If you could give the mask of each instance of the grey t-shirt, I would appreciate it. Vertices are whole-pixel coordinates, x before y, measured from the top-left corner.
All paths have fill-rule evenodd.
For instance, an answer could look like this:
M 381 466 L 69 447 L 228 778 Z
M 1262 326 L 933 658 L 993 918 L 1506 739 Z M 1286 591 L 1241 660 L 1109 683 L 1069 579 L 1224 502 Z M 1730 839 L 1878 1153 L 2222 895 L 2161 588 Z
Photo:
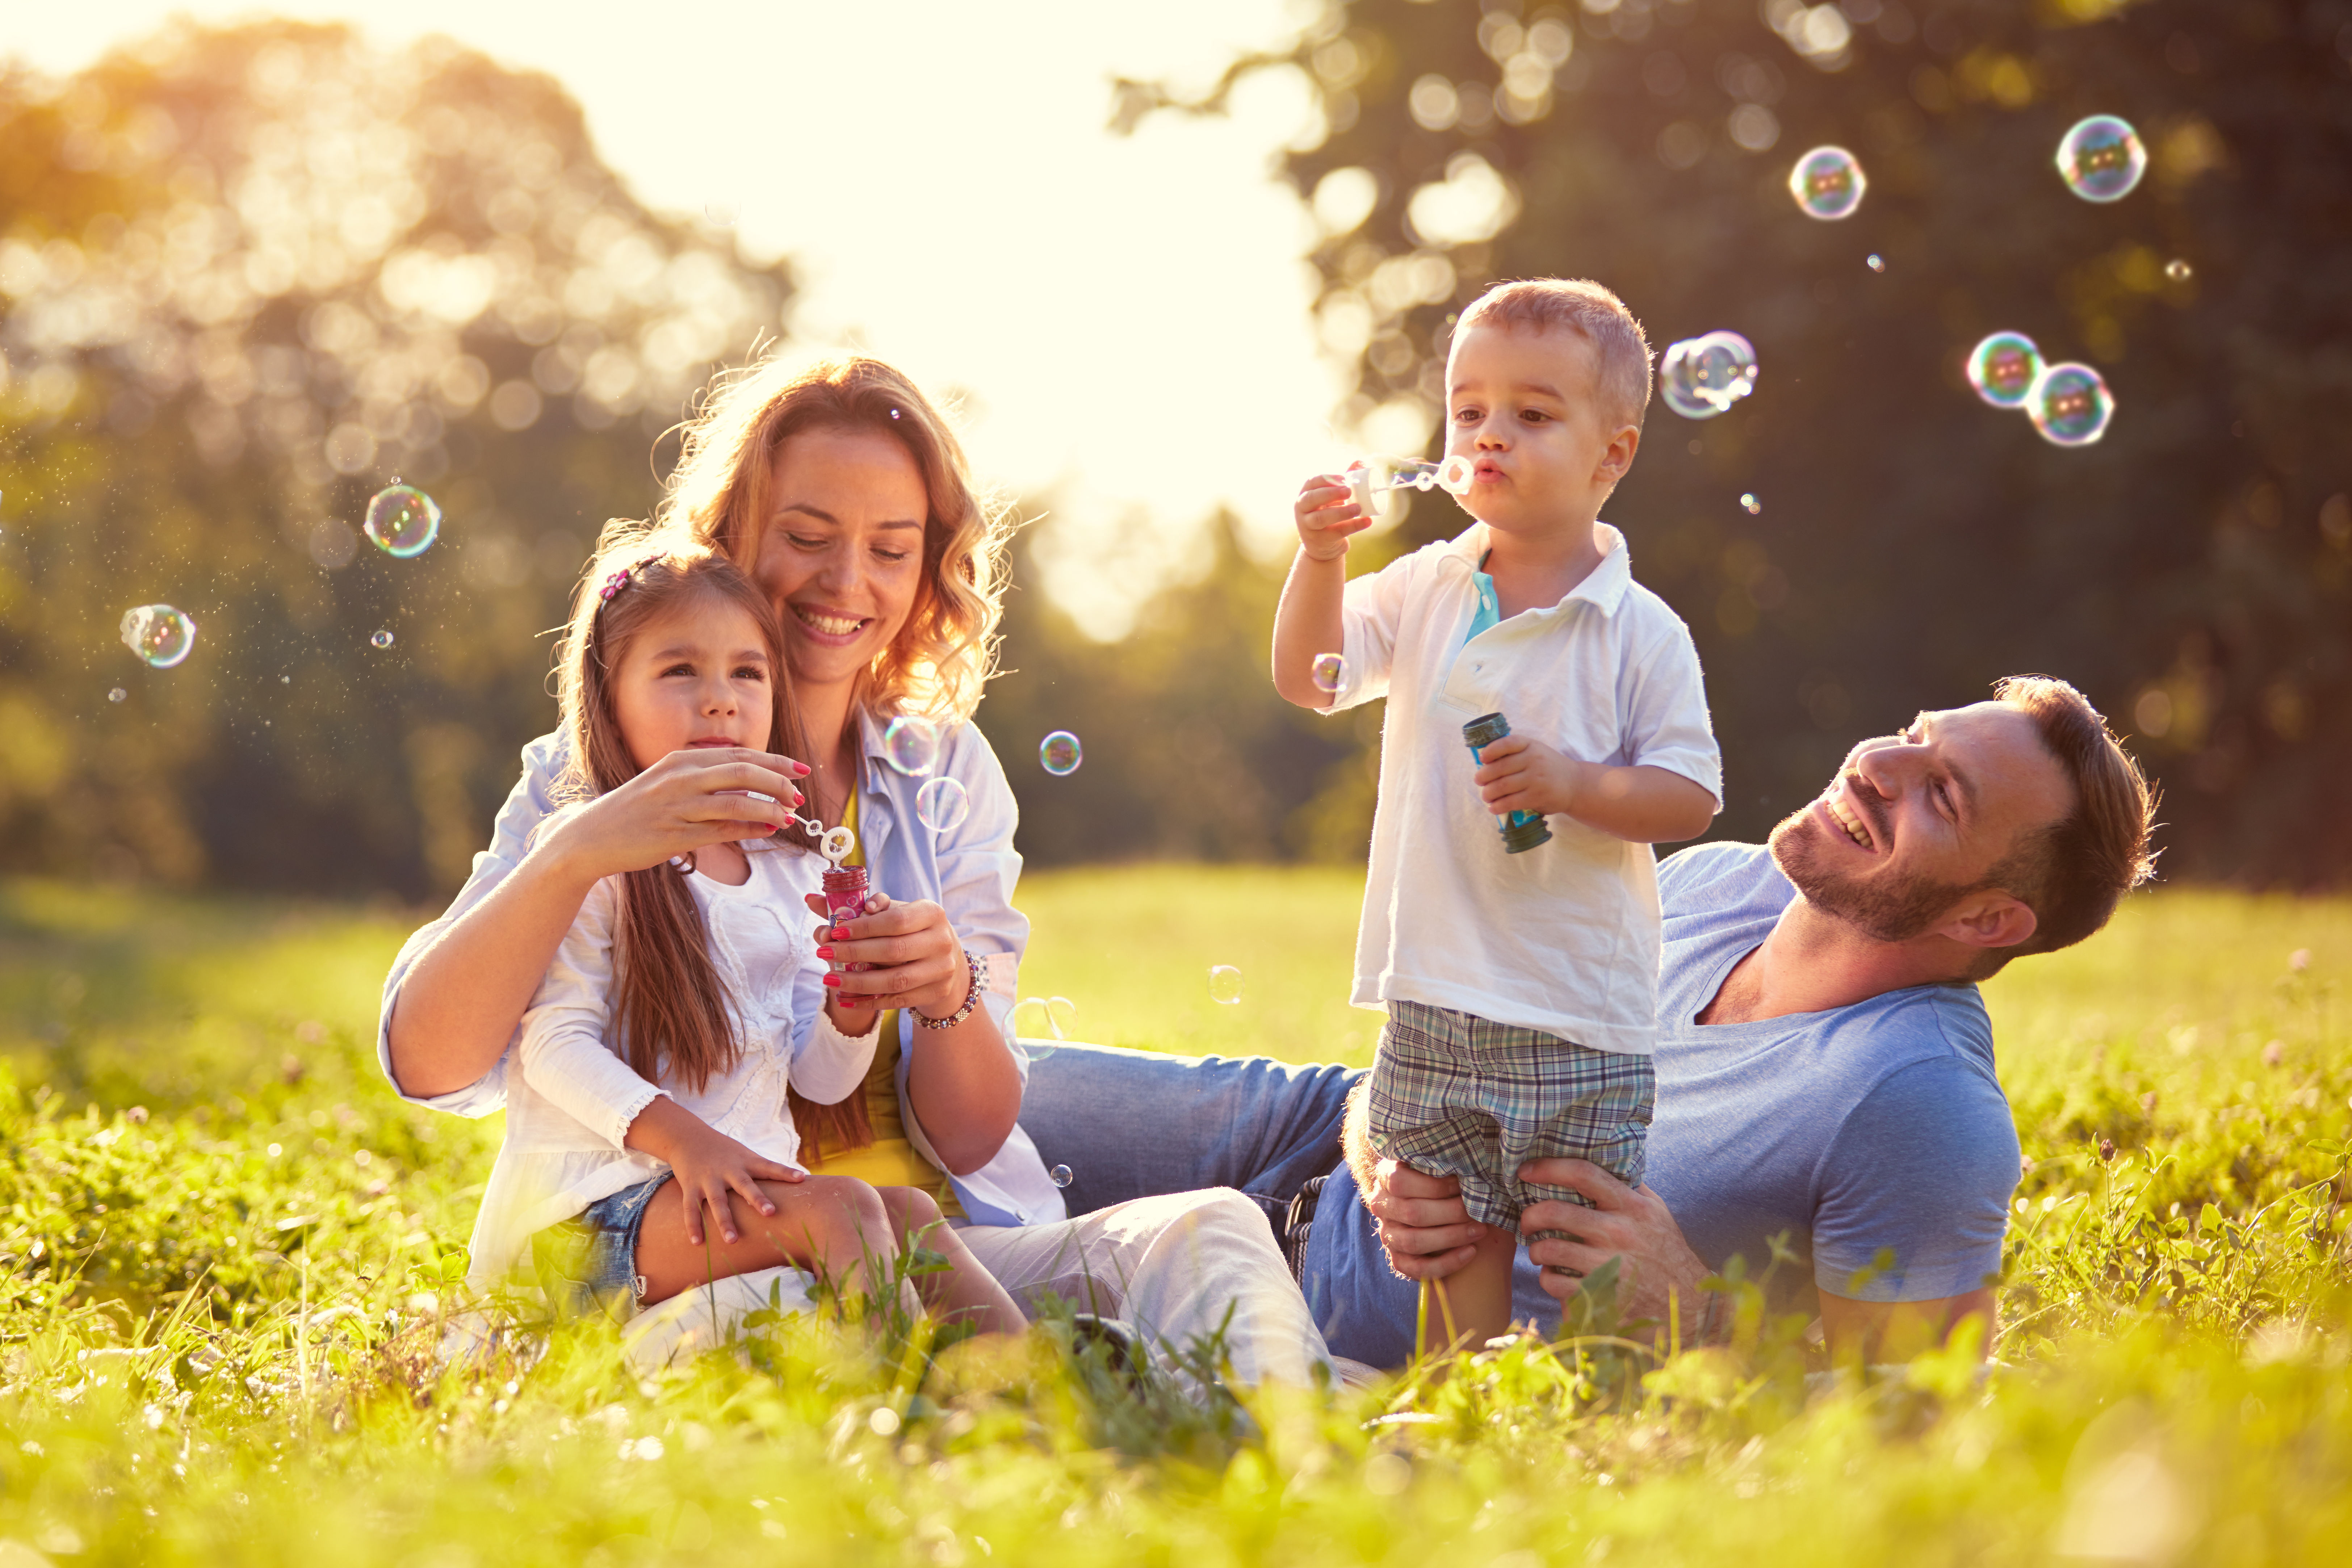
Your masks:
M 1769 1292 L 1780 1307 L 1810 1307 L 1808 1282 L 1839 1296 L 1880 1301 L 1937 1300 L 1976 1289 L 1999 1271 L 2007 1210 L 2019 1175 L 2019 1146 L 2009 1107 L 1996 1079 L 1990 1022 L 1974 986 L 1907 987 L 1843 1009 L 1704 1028 L 1694 1022 L 1738 960 L 1760 943 L 1795 892 L 1761 846 L 1722 843 L 1685 849 L 1659 867 L 1664 933 L 1657 1053 L 1658 1104 L 1649 1140 L 1647 1176 L 1701 1258 L 1717 1269 L 1738 1255 L 1756 1278 L 1771 1259 L 1770 1238 L 1782 1233 L 1801 1262 L 1776 1274 Z M 1327 1186 L 1308 1238 L 1307 1295 L 1335 1352 L 1377 1364 L 1399 1364 L 1411 1355 L 1416 1292 L 1389 1270 L 1369 1215 L 1343 1164 Z M 1521 1250 L 1515 1285 L 1515 1313 L 1553 1325 L 1559 1313 Z

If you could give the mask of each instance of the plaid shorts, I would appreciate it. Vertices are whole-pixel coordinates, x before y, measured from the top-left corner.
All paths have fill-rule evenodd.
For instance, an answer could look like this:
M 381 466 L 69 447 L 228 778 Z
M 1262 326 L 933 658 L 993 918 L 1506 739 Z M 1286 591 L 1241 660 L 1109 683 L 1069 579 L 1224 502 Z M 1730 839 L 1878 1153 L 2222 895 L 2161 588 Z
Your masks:
M 1515 1230 L 1523 1206 L 1545 1199 L 1585 1200 L 1569 1189 L 1520 1182 L 1515 1173 L 1524 1161 L 1548 1156 L 1588 1159 L 1632 1186 L 1643 1180 L 1646 1133 L 1654 1103 L 1654 1072 L 1649 1057 L 1600 1051 L 1549 1035 L 1419 1003 L 1392 1001 L 1367 1091 L 1371 1148 L 1430 1173 L 1457 1175 L 1470 1216 L 1485 1224 Z

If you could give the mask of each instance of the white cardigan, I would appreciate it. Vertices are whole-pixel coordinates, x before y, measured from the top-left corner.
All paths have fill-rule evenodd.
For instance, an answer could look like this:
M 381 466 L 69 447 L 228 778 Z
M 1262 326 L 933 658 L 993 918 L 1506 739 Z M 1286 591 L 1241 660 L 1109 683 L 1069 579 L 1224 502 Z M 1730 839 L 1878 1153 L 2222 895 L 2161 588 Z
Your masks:
M 784 1095 L 788 1083 L 819 1103 L 833 1103 L 857 1090 L 869 1068 L 879 1031 L 852 1039 L 835 1030 L 824 1010 L 825 964 L 814 954 L 815 923 L 802 897 L 817 889 L 822 863 L 812 854 L 763 842 L 746 844 L 751 875 L 740 888 L 698 875 L 688 878 L 708 930 L 711 957 L 738 1011 L 742 1050 L 734 1068 L 695 1091 L 668 1077 L 650 1083 L 622 1058 L 609 1037 L 620 879 L 608 877 L 592 889 L 522 1020 L 514 1073 L 509 1074 L 505 1135 L 473 1232 L 468 1283 L 479 1290 L 504 1283 L 537 1231 L 572 1217 L 601 1198 L 667 1173 L 667 1164 L 623 1145 L 629 1125 L 655 1097 L 666 1094 L 711 1126 L 776 1162 L 797 1166 L 799 1141 Z

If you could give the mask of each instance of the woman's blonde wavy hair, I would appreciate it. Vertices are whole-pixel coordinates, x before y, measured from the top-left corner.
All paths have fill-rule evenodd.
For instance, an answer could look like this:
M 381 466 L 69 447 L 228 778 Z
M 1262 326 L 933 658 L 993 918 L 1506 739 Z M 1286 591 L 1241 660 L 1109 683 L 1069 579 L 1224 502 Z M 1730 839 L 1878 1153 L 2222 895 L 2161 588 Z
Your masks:
M 682 532 L 709 544 L 751 574 L 772 504 L 772 478 L 776 453 L 792 436 L 817 428 L 887 434 L 908 451 L 921 475 L 928 497 L 921 582 L 907 622 L 862 681 L 856 701 L 870 713 L 969 720 L 994 670 L 1013 523 L 1010 507 L 977 490 L 961 445 L 945 418 L 902 372 L 871 357 L 847 356 L 809 363 L 778 351 L 716 379 L 683 430 L 683 450 L 649 532 Z

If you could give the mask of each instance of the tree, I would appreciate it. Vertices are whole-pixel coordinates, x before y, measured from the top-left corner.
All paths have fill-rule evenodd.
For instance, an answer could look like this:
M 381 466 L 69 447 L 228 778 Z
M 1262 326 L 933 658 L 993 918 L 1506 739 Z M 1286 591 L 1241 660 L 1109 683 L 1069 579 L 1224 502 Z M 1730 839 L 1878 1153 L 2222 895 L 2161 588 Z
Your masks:
M 2352 747 L 2352 7 L 2337 0 L 1978 3 L 1585 0 L 1580 9 L 1342 0 L 1286 50 L 1237 61 L 1214 94 L 1186 101 L 1148 82 L 1120 84 L 1120 122 L 1167 106 L 1213 113 L 1242 73 L 1297 68 L 1318 84 L 1329 133 L 1285 166 L 1323 220 L 1321 319 L 1328 340 L 1359 362 L 1358 414 L 1393 402 L 1433 411 L 1449 321 L 1491 279 L 1589 275 L 1614 286 L 1663 343 L 1725 327 L 1754 341 L 1763 367 L 1755 396 L 1703 424 L 1653 407 L 1640 459 L 1608 512 L 1631 536 L 1635 569 L 1690 621 L 1705 659 L 1731 796 L 1718 832 L 1751 837 L 1816 792 L 1849 743 L 2022 670 L 2065 675 L 2110 713 L 2167 788 L 2167 872 L 2312 887 L 2352 873 L 2352 817 L 2336 808 Z M 2027 331 L 2049 356 L 2098 365 L 2118 408 L 2098 445 L 2064 450 L 1972 397 L 1960 370 L 1970 345 L 1997 328 Z M 2053 167 L 2062 133 L 2096 111 L 2132 121 L 2152 157 L 2140 188 L 2108 205 L 2077 199 Z M 1828 142 L 1853 150 L 1870 180 L 1859 211 L 1836 223 L 1801 215 L 1785 184 L 1799 152 Z

